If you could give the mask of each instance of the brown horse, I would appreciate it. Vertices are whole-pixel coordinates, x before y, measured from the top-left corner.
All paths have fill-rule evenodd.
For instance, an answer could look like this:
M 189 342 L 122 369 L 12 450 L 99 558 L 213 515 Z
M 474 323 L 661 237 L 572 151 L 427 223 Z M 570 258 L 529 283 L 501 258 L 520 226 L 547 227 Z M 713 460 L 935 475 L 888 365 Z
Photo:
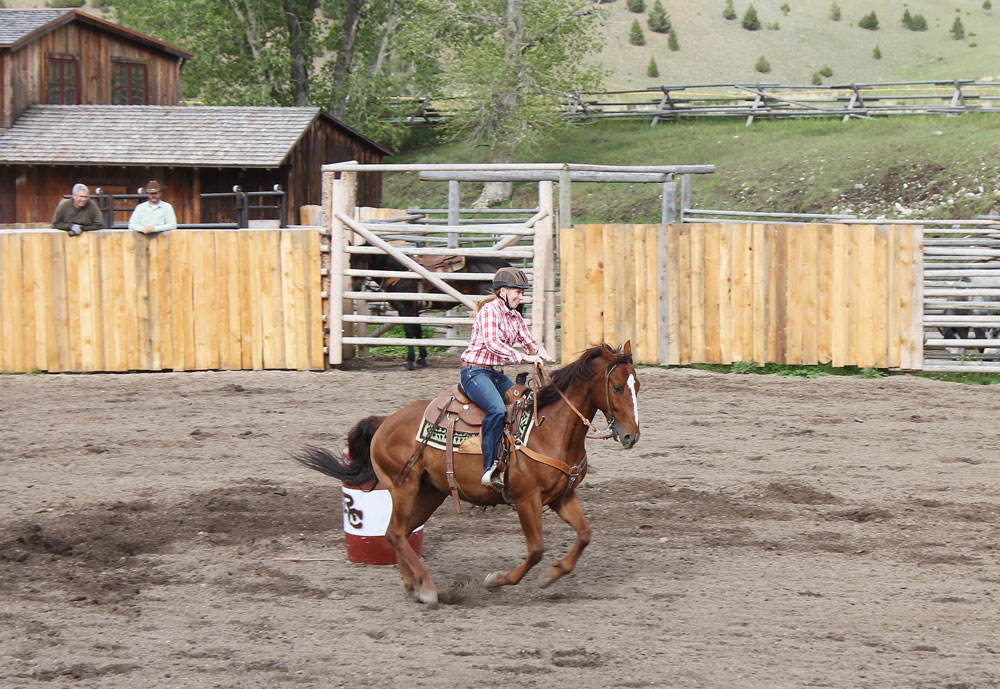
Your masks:
M 576 531 L 577 538 L 571 550 L 552 565 L 545 586 L 571 572 L 590 539 L 590 527 L 584 517 L 576 490 L 587 471 L 585 440 L 591 420 L 600 409 L 608 419 L 611 434 L 628 450 L 639 440 L 638 401 L 639 384 L 632 360 L 630 342 L 617 350 L 604 344 L 588 348 L 578 360 L 552 373 L 551 382 L 538 391 L 538 417 L 542 422 L 532 430 L 526 446 L 513 454 L 508 476 L 508 494 L 517 511 L 527 546 L 527 556 L 515 569 L 488 574 L 482 584 L 487 588 L 517 584 L 543 556 L 542 509 L 548 505 Z M 377 477 L 391 492 L 393 507 L 386 537 L 395 549 L 404 586 L 421 602 L 436 606 L 439 595 L 424 564 L 412 548 L 407 539 L 449 496 L 445 452 L 427 446 L 408 470 L 404 470 L 414 452 L 419 424 L 429 400 L 415 401 L 388 417 L 369 417 L 359 422 L 348 434 L 350 464 L 343 464 L 333 453 L 310 447 L 295 458 L 305 465 L 353 485 L 363 485 Z M 462 498 L 475 505 L 499 505 L 505 501 L 499 492 L 481 485 L 481 454 L 456 454 L 454 472 Z

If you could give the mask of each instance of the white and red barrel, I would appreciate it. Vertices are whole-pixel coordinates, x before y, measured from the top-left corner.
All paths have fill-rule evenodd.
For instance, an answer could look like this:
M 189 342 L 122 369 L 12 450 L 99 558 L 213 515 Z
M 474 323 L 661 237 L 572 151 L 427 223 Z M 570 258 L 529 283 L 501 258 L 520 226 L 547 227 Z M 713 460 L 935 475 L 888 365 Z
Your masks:
M 385 536 L 392 510 L 392 500 L 390 492 L 378 481 L 372 490 L 370 484 L 359 486 L 343 485 L 344 531 L 348 560 L 357 563 L 380 565 L 389 565 L 397 563 L 395 550 Z M 409 536 L 409 542 L 418 557 L 422 556 L 423 528 L 422 524 Z M 346 449 L 342 451 L 345 462 L 349 463 L 349 457 Z

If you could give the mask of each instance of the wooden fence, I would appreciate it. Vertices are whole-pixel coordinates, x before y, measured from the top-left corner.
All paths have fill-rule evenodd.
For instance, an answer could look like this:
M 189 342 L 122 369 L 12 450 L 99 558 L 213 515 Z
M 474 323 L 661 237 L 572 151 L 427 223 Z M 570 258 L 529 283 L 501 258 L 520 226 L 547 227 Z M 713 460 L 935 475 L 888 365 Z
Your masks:
M 922 235 L 919 228 L 895 225 L 812 225 L 720 222 L 646 226 L 588 225 L 561 229 L 562 321 L 563 360 L 570 360 L 576 352 L 601 339 L 617 343 L 631 338 L 637 361 L 650 364 L 729 363 L 752 360 L 758 363 L 809 364 L 911 369 L 922 369 Z
M 175 231 L 152 237 L 131 232 L 99 231 L 72 237 L 61 231 L 0 231 L 0 370 L 14 372 L 42 371 L 59 372 L 153 370 L 254 369 L 323 369 L 324 363 L 318 229 L 295 230 Z

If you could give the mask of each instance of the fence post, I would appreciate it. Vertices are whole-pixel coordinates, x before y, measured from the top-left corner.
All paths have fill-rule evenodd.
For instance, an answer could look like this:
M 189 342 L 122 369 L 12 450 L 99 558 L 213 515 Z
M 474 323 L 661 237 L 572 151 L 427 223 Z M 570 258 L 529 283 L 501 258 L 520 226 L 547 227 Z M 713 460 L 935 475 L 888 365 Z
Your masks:
M 567 165 L 563 165 L 559 172 L 559 227 L 571 227 L 571 190 L 570 173 Z
M 545 217 L 535 225 L 533 271 L 532 333 L 535 338 L 544 345 L 555 360 L 559 360 L 555 331 L 555 285 L 553 195 L 553 181 L 541 181 L 538 187 L 538 204 L 540 213 L 546 213 Z
M 664 182 L 662 188 L 661 222 L 665 224 L 671 224 L 677 222 L 677 183 L 673 179 L 672 174 L 670 181 Z
M 331 179 L 331 207 L 328 216 L 330 224 L 330 266 L 328 302 L 329 308 L 328 326 L 329 330 L 329 364 L 336 366 L 342 364 L 344 359 L 343 350 L 344 281 L 346 234 L 346 228 L 337 215 L 347 213 L 347 196 L 345 188 L 345 179 Z
M 684 222 L 686 218 L 686 214 L 691 208 L 691 174 L 683 174 L 681 178 L 680 205 L 679 214 L 680 221 Z

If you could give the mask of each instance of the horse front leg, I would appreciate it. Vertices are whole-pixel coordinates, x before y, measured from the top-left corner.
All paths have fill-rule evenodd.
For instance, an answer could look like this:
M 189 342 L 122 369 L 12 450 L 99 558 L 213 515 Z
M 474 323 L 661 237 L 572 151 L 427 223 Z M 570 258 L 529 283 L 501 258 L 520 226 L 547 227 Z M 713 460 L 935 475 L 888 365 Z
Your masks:
M 520 565 L 507 572 L 498 571 L 489 574 L 484 578 L 483 587 L 490 588 L 508 585 L 515 585 L 520 582 L 528 571 L 541 560 L 544 551 L 542 529 L 542 508 L 540 495 L 536 492 L 523 499 L 515 500 L 515 504 L 527 547 L 527 555 Z
M 543 586 L 547 586 L 569 573 L 574 569 L 582 553 L 589 543 L 591 536 L 591 529 L 583 514 L 582 508 L 575 490 L 555 504 L 551 506 L 560 517 L 576 531 L 577 537 L 575 542 L 569 553 L 558 559 L 550 570 Z

